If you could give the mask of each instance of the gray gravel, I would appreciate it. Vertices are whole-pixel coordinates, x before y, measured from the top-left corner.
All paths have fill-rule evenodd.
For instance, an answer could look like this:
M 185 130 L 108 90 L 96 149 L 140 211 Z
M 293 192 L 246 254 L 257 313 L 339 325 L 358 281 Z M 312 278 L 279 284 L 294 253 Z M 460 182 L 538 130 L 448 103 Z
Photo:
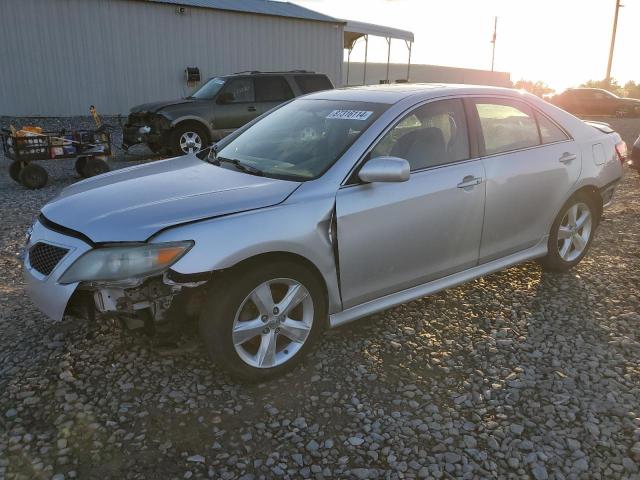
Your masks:
M 176 351 L 156 350 L 143 336 L 123 335 L 106 324 L 92 337 L 81 321 L 69 319 L 53 324 L 37 311 L 25 295 L 17 256 L 26 229 L 41 205 L 74 179 L 72 161 L 48 162 L 52 181 L 43 191 L 27 191 L 9 179 L 6 159 L 0 158 L 0 197 L 4 227 L 0 232 L 0 265 L 4 274 L 0 284 L 0 478 L 223 478 L 551 478 L 640 478 L 640 230 L 640 176 L 629 171 L 586 259 L 569 274 L 545 274 L 532 262 L 370 317 L 343 328 L 327 332 L 304 366 L 269 384 L 249 386 L 233 383 L 206 360 L 192 326 L 187 328 Z M 640 132 L 640 125 L 628 123 L 626 137 Z

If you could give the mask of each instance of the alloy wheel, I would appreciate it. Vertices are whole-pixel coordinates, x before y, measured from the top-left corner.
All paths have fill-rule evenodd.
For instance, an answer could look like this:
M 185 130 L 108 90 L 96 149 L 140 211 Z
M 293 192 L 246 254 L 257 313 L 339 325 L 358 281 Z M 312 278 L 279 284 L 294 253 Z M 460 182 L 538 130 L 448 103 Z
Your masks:
M 197 132 L 189 131 L 185 131 L 180 137 L 179 142 L 181 150 L 186 154 L 194 153 L 198 153 L 202 148 L 202 140 L 200 136 Z
M 245 299 L 237 310 L 232 328 L 232 340 L 236 352 L 245 363 L 255 368 L 272 368 L 286 363 L 303 347 L 312 329 L 314 316 L 314 307 L 312 298 L 308 290 L 299 282 L 286 278 L 277 278 L 265 282 L 257 286 Z
M 557 246 L 560 257 L 567 262 L 572 262 L 582 255 L 586 248 L 591 237 L 593 222 L 591 211 L 588 205 L 582 202 L 578 202 L 570 206 L 563 217 L 559 227 L 557 238 Z

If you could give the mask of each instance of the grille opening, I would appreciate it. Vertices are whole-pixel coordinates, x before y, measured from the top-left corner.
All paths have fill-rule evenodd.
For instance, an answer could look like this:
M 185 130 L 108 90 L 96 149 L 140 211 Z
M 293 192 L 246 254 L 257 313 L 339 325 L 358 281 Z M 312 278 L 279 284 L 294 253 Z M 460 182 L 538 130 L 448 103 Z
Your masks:
M 68 249 L 45 243 L 39 242 L 29 250 L 29 262 L 31 267 L 43 275 L 49 275 L 60 261 L 67 253 Z

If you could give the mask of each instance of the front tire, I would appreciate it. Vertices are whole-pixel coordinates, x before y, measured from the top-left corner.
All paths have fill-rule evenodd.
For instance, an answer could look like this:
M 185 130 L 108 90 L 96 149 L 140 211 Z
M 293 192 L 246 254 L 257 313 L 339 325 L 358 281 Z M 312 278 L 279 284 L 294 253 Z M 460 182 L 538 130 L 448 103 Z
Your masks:
M 298 364 L 316 341 L 325 323 L 327 310 L 323 284 L 308 268 L 293 262 L 278 261 L 241 268 L 226 278 L 212 286 L 210 299 L 202 310 L 199 324 L 205 346 L 214 362 L 237 379 L 253 382 L 265 381 L 289 371 Z
M 597 210 L 592 198 L 585 194 L 580 193 L 572 197 L 563 207 L 553 223 L 549 237 L 547 256 L 540 260 L 543 269 L 551 271 L 566 271 L 578 264 L 587 253 L 593 239 L 598 220 Z
M 210 142 L 209 136 L 204 127 L 194 123 L 187 123 L 185 124 L 176 126 L 171 133 L 169 148 L 172 154 L 178 156 L 187 155 L 192 153 L 197 155 L 200 151 L 208 146 Z

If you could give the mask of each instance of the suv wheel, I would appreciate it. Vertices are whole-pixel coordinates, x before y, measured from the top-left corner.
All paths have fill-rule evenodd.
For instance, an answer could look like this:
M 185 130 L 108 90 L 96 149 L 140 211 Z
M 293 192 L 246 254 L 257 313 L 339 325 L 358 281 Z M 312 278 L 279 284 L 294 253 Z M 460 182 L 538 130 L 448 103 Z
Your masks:
M 272 262 L 254 268 L 236 272 L 232 281 L 223 282 L 212 287 L 212 294 L 200 317 L 200 329 L 206 347 L 215 363 L 237 378 L 248 381 L 263 381 L 286 372 L 298 364 L 314 343 L 322 329 L 326 315 L 326 302 L 322 285 L 315 275 L 299 264 L 288 262 Z
M 170 143 L 170 149 L 172 153 L 176 155 L 197 154 L 204 148 L 208 146 L 210 142 L 208 136 L 208 134 L 202 126 L 196 124 L 190 123 L 191 124 L 179 125 L 172 132 Z
M 578 263 L 586 254 L 592 241 L 597 223 L 597 215 L 591 198 L 584 194 L 578 194 L 573 197 L 564 205 L 553 224 L 548 241 L 548 255 L 539 261 L 544 269 L 552 271 L 567 271 Z

